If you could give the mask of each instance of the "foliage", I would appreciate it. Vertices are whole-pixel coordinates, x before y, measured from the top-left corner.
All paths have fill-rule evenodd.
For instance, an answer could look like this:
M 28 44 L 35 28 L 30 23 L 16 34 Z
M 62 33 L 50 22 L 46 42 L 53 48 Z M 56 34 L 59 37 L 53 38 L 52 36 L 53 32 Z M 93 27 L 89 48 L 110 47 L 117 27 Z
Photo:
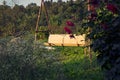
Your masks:
M 23 33 L 27 31 L 31 32 L 35 31 L 36 21 L 37 21 L 38 11 L 40 6 L 39 6 L 34 3 L 30 3 L 25 7 L 21 5 L 17 5 L 17 3 L 15 6 L 11 7 L 7 5 L 3 4 L 4 5 L 0 5 L 0 35 L 1 35 L 0 37 L 13 36 L 18 36 L 23 35 Z M 51 25 L 51 27 L 50 29 L 52 33 L 64 33 L 63 30 L 63 26 L 64 26 L 66 21 L 69 20 L 73 21 L 74 22 L 76 27 L 80 27 L 82 25 L 80 24 L 84 16 L 83 14 L 86 12 L 86 3 L 84 1 L 80 0 L 79 1 L 75 1 L 71 3 L 70 1 L 66 2 L 60 2 L 60 4 L 58 0 L 58 2 L 45 1 L 45 6 L 46 6 L 49 18 L 49 21 Z M 44 26 L 46 27 L 48 25 L 46 19 L 45 15 L 42 11 L 40 18 L 39 25 L 37 26 Z
M 88 21 L 88 24 L 92 30 L 89 36 L 93 41 L 93 44 L 91 45 L 94 51 L 98 52 L 99 53 L 98 56 L 98 60 L 101 66 L 105 73 L 106 79 L 107 80 L 119 80 L 120 78 L 120 25 L 119 27 L 120 23 L 120 1 L 110 0 L 101 0 L 99 6 L 96 10 L 96 12 L 97 16 L 91 17 L 93 18 Z
M 0 79 L 3 80 L 103 80 L 103 78 L 102 73 L 96 62 L 96 59 L 93 59 L 93 61 L 90 66 L 90 64 L 89 60 L 83 53 L 83 48 L 79 47 L 75 48 L 76 47 L 55 47 L 55 50 L 49 50 L 44 46 L 40 43 L 34 43 L 33 41 L 33 37 L 30 36 L 30 40 L 29 37 L 28 39 L 29 35 L 26 36 L 24 40 L 21 36 L 23 37 L 24 34 L 31 34 L 28 32 L 34 32 L 38 13 L 39 8 L 36 4 L 32 3 L 25 7 L 20 5 L 15 5 L 12 9 L 10 6 L 3 4 L 5 5 L 0 5 L 0 57 Z M 63 30 L 63 26 L 65 26 L 65 22 L 68 20 L 72 21 L 75 25 L 77 30 L 76 33 L 83 33 L 84 29 L 81 28 L 82 22 L 84 22 L 83 17 L 84 19 L 87 8 L 86 10 L 86 0 L 81 0 L 62 2 L 62 0 L 59 0 L 59 2 L 53 2 L 45 1 L 45 4 L 48 10 L 49 18 L 52 27 L 51 30 L 54 33 L 64 33 Z M 41 16 L 43 20 L 40 20 L 39 25 L 40 29 L 45 29 L 46 31 L 46 25 L 47 25 L 44 14 Z M 14 36 L 12 37 L 7 38 L 3 38 L 1 37 L 6 37 L 9 36 Z M 44 26 L 44 28 L 42 27 L 40 26 Z M 44 32 L 43 35 L 45 35 Z M 96 57 L 96 55 L 93 56 Z
M 83 49 L 80 47 L 55 47 L 54 46 L 55 50 L 50 50 L 48 49 L 40 43 L 36 42 L 35 44 L 33 41 L 33 37 L 32 39 L 31 36 L 29 38 L 25 38 L 25 39 L 18 37 L 17 38 L 11 37 L 0 39 L 0 79 L 3 80 L 74 80 L 81 80 L 79 79 L 86 80 L 102 80 L 103 78 L 102 73 L 96 62 L 95 55 L 94 56 L 93 61 L 90 66 L 90 64 L 89 60 L 83 53 Z

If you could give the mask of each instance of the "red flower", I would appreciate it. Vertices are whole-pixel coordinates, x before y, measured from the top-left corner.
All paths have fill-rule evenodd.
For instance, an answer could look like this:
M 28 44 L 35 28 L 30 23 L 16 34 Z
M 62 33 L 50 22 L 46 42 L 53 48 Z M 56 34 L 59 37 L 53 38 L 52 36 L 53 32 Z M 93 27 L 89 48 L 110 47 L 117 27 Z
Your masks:
M 74 26 L 74 23 L 70 21 L 66 21 L 67 26 Z
M 64 30 L 69 34 L 73 33 L 72 32 L 68 27 L 64 27 Z
M 107 7 L 106 8 L 113 13 L 117 13 L 118 10 L 116 6 L 112 4 L 107 4 Z

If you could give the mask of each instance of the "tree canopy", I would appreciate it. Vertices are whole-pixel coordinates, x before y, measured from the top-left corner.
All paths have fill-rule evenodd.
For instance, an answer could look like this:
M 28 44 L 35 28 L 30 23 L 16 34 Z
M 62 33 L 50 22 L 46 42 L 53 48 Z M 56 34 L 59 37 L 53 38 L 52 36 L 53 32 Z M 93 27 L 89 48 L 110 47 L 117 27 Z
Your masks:
M 11 7 L 5 4 L 1 5 L 0 6 L 0 33 L 1 37 L 6 36 L 15 36 L 27 31 L 35 31 L 36 21 L 37 21 L 38 11 L 40 6 L 39 6 L 34 3 L 30 3 L 32 4 L 29 4 L 25 7 L 21 5 L 17 5 L 17 4 L 13 7 Z M 63 32 L 63 28 L 62 28 L 67 20 L 70 20 L 74 22 L 78 28 L 81 28 L 81 23 L 84 16 L 83 14 L 86 13 L 87 8 L 86 10 L 87 4 L 83 1 L 82 0 L 72 1 L 62 2 L 62 0 L 60 0 L 57 2 L 49 1 L 45 1 L 45 6 L 46 6 L 49 18 L 49 21 L 52 26 L 52 28 L 51 28 L 54 33 L 59 33 Z M 43 27 L 47 26 L 46 18 L 44 13 L 42 13 L 39 23 L 39 26 L 43 26 Z

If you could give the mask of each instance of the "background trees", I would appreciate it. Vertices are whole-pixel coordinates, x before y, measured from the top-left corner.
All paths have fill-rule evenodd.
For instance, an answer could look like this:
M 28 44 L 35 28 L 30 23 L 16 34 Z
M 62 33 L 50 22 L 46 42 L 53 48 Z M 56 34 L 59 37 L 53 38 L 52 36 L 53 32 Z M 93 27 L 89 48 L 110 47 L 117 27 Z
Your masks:
M 13 7 L 11 7 L 5 4 L 4 5 L 0 5 L 0 32 L 1 37 L 12 35 L 10 36 L 18 36 L 25 32 L 29 31 L 30 33 L 32 30 L 32 33 L 35 29 L 37 18 L 39 8 L 40 7 L 35 4 L 36 3 L 33 3 L 29 4 L 25 7 L 21 5 L 16 5 Z M 71 1 L 73 0 L 66 2 L 62 2 L 62 0 L 57 1 L 59 2 L 53 2 L 52 0 L 50 1 L 45 1 L 45 3 L 48 13 L 50 20 L 49 18 L 50 23 L 52 26 L 52 31 L 55 33 L 59 32 L 59 33 L 63 32 L 63 28 L 61 27 L 64 27 L 66 20 L 70 20 L 74 22 L 75 22 L 75 23 L 77 27 L 81 27 L 81 24 L 80 24 L 84 16 L 83 14 L 86 12 L 86 4 L 85 2 L 81 0 L 77 1 Z M 40 19 L 41 19 L 39 23 L 39 26 L 47 26 L 47 22 L 46 21 L 45 16 L 46 15 L 42 14 Z

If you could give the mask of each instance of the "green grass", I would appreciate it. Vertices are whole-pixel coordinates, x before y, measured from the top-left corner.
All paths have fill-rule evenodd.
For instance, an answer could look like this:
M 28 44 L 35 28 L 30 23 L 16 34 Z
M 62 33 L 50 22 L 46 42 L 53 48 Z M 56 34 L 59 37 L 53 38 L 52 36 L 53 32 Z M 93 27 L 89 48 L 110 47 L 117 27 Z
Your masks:
M 10 42 L 10 39 L 0 39 L 0 48 L 2 48 L 0 52 L 0 79 L 3 80 L 103 80 L 103 77 L 102 72 L 99 66 L 96 61 L 96 53 L 92 53 L 93 55 L 92 61 L 91 63 L 88 57 L 89 56 L 84 55 L 84 52 L 82 47 L 55 47 L 55 50 L 48 50 L 40 43 L 33 43 L 33 40 L 27 40 L 21 39 L 16 42 Z
M 99 66 L 98 65 L 96 61 L 96 55 L 95 53 L 91 53 L 93 54 L 92 61 L 91 63 L 89 57 L 84 54 L 83 48 L 79 47 L 64 47 L 62 50 L 61 54 L 60 54 L 63 58 L 64 59 L 60 61 L 62 66 L 62 68 L 64 75 L 67 80 L 103 80 L 103 78 L 102 71 L 101 71 Z

